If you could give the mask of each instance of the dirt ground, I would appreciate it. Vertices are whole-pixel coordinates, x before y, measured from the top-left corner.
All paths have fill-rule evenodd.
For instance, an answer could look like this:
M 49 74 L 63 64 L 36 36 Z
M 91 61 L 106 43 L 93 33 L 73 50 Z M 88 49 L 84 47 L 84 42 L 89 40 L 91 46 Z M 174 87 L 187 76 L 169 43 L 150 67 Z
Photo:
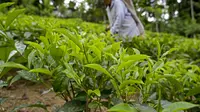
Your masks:
M 10 112 L 13 108 L 22 104 L 34 104 L 38 102 L 41 102 L 47 106 L 49 112 L 54 112 L 56 108 L 60 107 L 61 106 L 66 102 L 58 96 L 52 91 L 48 92 L 48 91 L 50 88 L 44 86 L 44 84 L 37 84 L 24 81 L 20 82 L 19 82 L 8 88 L 4 88 L 0 89 L 0 98 L 7 98 L 7 100 L 1 105 L 0 106 L 0 112 Z M 18 111 L 19 112 L 46 112 L 42 109 L 36 108 L 25 108 Z

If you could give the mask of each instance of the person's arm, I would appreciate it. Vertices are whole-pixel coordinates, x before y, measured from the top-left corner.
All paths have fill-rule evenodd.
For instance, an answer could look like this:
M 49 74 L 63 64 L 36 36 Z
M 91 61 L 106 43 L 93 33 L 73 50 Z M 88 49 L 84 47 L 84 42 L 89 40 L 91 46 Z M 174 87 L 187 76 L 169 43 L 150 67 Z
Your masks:
M 114 20 L 112 27 L 111 25 L 111 30 L 110 30 L 112 34 L 114 34 L 118 33 L 120 28 L 122 24 L 122 22 L 125 16 L 124 11 L 124 7 L 123 2 L 119 1 L 117 1 L 116 3 L 115 1 L 114 7 L 113 7 L 116 12 L 116 16 L 115 19 L 116 17 L 115 22 Z

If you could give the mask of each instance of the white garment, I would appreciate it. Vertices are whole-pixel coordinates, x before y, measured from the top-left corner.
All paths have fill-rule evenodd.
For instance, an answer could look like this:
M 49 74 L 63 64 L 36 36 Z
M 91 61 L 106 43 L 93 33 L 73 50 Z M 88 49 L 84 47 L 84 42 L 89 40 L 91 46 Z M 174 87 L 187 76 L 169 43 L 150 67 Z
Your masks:
M 129 39 L 127 40 L 133 40 L 131 39 L 135 36 L 139 36 L 140 34 L 140 33 L 137 26 L 135 21 L 131 15 L 131 13 L 130 13 L 125 5 L 122 0 L 112 0 L 111 5 L 110 7 L 107 7 L 107 13 L 109 20 L 111 28 L 111 34 L 118 34 L 123 37 L 123 41 L 125 38 L 125 40 Z

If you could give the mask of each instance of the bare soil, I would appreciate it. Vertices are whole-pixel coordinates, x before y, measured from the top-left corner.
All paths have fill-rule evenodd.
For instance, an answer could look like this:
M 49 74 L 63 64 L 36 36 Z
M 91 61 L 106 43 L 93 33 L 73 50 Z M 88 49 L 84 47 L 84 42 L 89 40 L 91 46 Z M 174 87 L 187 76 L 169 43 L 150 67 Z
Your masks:
M 38 84 L 32 83 L 25 81 L 21 81 L 16 84 L 15 82 L 12 87 L 6 88 L 1 88 L 0 91 L 0 98 L 7 98 L 7 100 L 1 105 L 0 106 L 0 112 L 9 112 L 14 108 L 22 104 L 34 104 L 38 102 L 40 102 L 46 105 L 48 109 L 49 112 L 54 112 L 56 109 L 57 108 L 63 105 L 64 105 L 65 101 L 55 94 L 53 91 L 47 92 L 50 88 L 44 86 L 44 84 Z M 25 108 L 18 111 L 19 112 L 46 112 L 42 109 L 36 108 Z

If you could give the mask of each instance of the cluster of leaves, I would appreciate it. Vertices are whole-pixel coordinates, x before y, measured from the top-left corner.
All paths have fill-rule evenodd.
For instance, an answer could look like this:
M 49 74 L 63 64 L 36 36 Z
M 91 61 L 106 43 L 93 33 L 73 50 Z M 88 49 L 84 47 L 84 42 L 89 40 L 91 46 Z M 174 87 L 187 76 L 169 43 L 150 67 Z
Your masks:
M 196 39 L 189 39 L 182 37 L 173 36 L 166 34 L 159 34 L 148 32 L 145 39 L 134 38 L 132 42 L 127 43 L 121 42 L 116 42 L 112 36 L 104 31 L 103 25 L 84 22 L 78 19 L 67 20 L 51 18 L 43 18 L 36 16 L 19 15 L 23 12 L 23 9 L 13 10 L 1 17 L 0 30 L 0 66 L 1 78 L 6 77 L 12 67 L 16 69 L 18 75 L 7 77 L 7 81 L 0 81 L 0 86 L 8 86 L 21 78 L 36 82 L 41 82 L 45 83 L 48 78 L 54 91 L 66 100 L 66 104 L 58 110 L 67 112 L 92 111 L 102 110 L 104 108 L 111 108 L 107 111 L 114 112 L 135 112 L 139 111 L 150 112 L 162 111 L 167 112 L 172 112 L 193 108 L 192 111 L 198 111 L 199 107 L 199 94 L 200 70 L 198 64 L 199 46 L 200 41 Z M 0 9 L 7 6 L 11 5 L 10 3 L 0 4 Z
M 194 63 L 198 65 L 200 64 L 198 62 L 199 58 L 198 58 L 200 55 L 200 45 L 199 47 L 200 42 L 199 39 L 195 38 L 192 38 L 192 39 L 179 36 L 171 35 L 163 33 L 155 33 L 147 32 L 146 36 L 148 37 L 143 41 L 139 40 L 141 39 L 135 38 L 134 38 L 133 42 L 125 45 L 127 46 L 125 47 L 129 47 L 131 46 L 138 49 L 140 52 L 151 56 L 154 60 L 159 59 L 157 58 L 158 56 L 157 54 L 158 50 L 158 46 L 157 42 L 159 42 L 161 51 L 161 55 L 162 54 L 168 51 L 173 48 L 173 54 L 169 54 L 167 57 L 168 60 L 177 59 L 183 59 L 188 61 L 188 63 Z

